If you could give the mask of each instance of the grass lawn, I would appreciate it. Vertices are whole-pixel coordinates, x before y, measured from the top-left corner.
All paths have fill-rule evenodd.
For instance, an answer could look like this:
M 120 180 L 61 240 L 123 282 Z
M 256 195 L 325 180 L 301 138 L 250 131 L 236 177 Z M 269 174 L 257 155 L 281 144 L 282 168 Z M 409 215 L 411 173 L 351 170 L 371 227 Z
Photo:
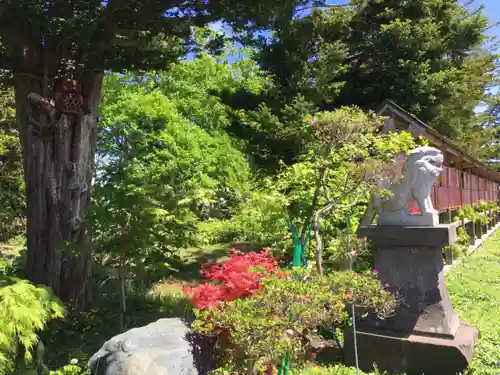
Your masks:
M 461 320 L 476 327 L 479 331 L 479 342 L 475 349 L 475 354 L 471 368 L 473 375 L 500 375 L 500 229 L 485 243 L 483 248 L 478 249 L 473 255 L 462 263 L 452 268 L 446 276 L 446 282 L 455 311 L 459 314 Z

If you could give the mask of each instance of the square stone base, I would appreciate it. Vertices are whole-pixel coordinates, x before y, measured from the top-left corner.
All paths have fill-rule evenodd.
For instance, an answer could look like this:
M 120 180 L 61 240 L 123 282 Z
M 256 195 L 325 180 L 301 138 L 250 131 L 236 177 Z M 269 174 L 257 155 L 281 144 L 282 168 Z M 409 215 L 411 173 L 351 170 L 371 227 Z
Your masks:
M 473 350 L 478 337 L 478 332 L 475 328 L 461 324 L 454 339 L 448 339 L 410 334 L 406 336 L 380 331 L 357 331 L 357 339 L 358 357 L 360 369 L 366 372 L 373 371 L 374 362 L 379 370 L 386 371 L 390 374 L 403 373 L 410 375 L 455 375 L 464 371 L 468 366 L 472 358 Z M 344 360 L 346 365 L 355 366 L 353 334 L 351 326 L 344 331 Z

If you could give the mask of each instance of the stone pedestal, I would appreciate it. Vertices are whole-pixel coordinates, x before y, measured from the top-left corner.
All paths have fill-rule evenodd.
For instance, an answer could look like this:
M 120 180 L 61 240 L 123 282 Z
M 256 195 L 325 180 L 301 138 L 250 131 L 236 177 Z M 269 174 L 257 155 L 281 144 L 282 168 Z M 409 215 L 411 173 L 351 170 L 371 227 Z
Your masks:
M 384 370 L 391 374 L 422 375 L 456 375 L 462 373 L 467 368 L 472 356 L 473 347 L 477 339 L 477 330 L 473 327 L 461 325 L 454 339 L 447 339 L 435 337 L 411 334 L 407 335 L 400 335 L 390 332 L 362 330 L 357 332 L 357 344 L 360 369 L 367 372 L 373 370 L 373 363 L 376 363 L 379 370 Z M 344 339 L 345 361 L 346 365 L 355 366 L 354 354 L 353 333 L 351 328 L 344 330 Z
M 394 316 L 383 321 L 370 317 L 358 323 L 358 352 L 361 369 L 369 373 L 375 362 L 379 369 L 393 373 L 403 372 L 409 375 L 454 375 L 466 368 L 472 356 L 473 348 L 477 338 L 476 328 L 461 325 L 458 318 L 451 305 L 444 281 L 443 260 L 442 248 L 456 241 L 457 223 L 425 227 L 364 226 L 359 228 L 359 235 L 366 238 L 371 242 L 375 267 L 382 283 L 388 284 L 391 291 L 398 293 L 400 302 Z M 345 331 L 345 362 L 350 365 L 354 364 L 353 336 L 350 330 Z
M 383 212 L 379 214 L 377 221 L 378 225 L 383 226 L 399 226 L 403 223 L 414 226 L 434 226 L 439 225 L 439 214 L 433 213 L 411 214 L 407 208 L 399 211 L 390 212 Z

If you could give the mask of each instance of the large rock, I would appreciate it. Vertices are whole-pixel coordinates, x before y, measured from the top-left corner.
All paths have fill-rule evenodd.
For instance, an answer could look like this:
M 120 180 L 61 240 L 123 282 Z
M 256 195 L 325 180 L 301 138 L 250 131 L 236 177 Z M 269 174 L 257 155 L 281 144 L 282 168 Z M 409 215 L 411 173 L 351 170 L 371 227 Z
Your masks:
M 143 327 L 135 328 L 114 337 L 107 341 L 91 358 L 89 362 L 90 373 L 94 375 L 201 375 L 205 373 L 198 363 L 193 351 L 188 328 L 180 319 L 174 318 L 170 319 L 162 319 Z

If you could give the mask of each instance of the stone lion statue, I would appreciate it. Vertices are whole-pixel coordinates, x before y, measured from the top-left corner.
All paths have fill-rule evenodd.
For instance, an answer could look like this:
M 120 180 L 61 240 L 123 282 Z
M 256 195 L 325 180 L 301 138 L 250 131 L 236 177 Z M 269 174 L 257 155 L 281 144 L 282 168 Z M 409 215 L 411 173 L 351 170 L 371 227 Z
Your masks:
M 404 167 L 402 179 L 399 181 L 389 178 L 384 179 L 379 186 L 379 190 L 374 193 L 365 213 L 361 221 L 361 225 L 370 225 L 376 213 L 379 215 L 378 222 L 379 225 L 398 225 L 403 226 L 407 225 L 432 226 L 439 224 L 438 216 L 438 212 L 434 209 L 431 198 L 431 188 L 442 171 L 443 161 L 443 155 L 440 150 L 432 147 L 422 146 L 411 151 L 408 156 Z M 420 208 L 421 215 L 411 215 L 408 208 L 409 203 L 414 199 Z M 379 192 L 383 189 L 387 189 L 391 191 L 392 195 L 390 199 L 382 199 Z

